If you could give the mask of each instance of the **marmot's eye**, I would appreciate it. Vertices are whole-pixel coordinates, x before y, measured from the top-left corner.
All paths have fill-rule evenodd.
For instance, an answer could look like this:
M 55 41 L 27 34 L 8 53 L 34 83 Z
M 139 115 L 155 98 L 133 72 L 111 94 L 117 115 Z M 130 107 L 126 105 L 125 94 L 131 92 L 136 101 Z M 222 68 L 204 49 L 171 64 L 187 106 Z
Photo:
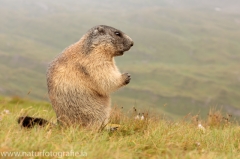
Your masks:
M 115 35 L 120 36 L 121 36 L 121 33 L 119 32 L 115 32 Z

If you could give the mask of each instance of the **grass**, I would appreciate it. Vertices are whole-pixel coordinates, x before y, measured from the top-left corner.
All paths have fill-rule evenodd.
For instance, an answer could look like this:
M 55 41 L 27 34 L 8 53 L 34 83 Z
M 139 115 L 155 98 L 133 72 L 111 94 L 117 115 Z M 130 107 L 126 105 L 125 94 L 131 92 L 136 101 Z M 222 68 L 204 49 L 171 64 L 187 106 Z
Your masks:
M 239 2 L 229 3 L 223 0 L 215 1 L 209 1 L 205 0 L 199 1 L 182 0 L 180 4 L 179 0 L 170 1 L 166 0 L 142 1 L 136 0 L 120 2 L 114 1 L 108 1 L 100 2 L 96 0 L 92 1 L 60 0 L 56 1 L 26 2 L 22 3 L 17 0 L 2 0 L 0 7 L 0 17 L 1 21 L 0 32 L 0 74 L 4 75 L 0 77 L 0 95 L 18 96 L 47 101 L 46 72 L 48 63 L 65 48 L 79 39 L 90 27 L 100 24 L 106 24 L 122 30 L 134 40 L 134 47 L 123 56 L 116 58 L 117 65 L 122 72 L 129 72 L 132 78 L 130 83 L 124 90 L 116 92 L 113 96 L 112 101 L 129 108 L 136 103 L 140 108 L 149 107 L 181 118 L 189 112 L 205 115 L 211 106 L 218 106 L 223 108 L 222 110 L 236 116 L 240 116 L 240 112 L 236 110 L 240 107 L 240 70 L 240 51 Z M 221 12 L 214 11 L 216 7 L 222 8 Z
M 52 128 L 48 127 L 40 127 L 36 126 L 32 129 L 25 129 L 20 127 L 16 121 L 18 116 L 23 115 L 38 116 L 56 122 L 55 116 L 49 104 L 44 102 L 35 102 L 15 97 L 11 98 L 1 97 L 0 102 L 1 121 L 0 122 L 0 141 L 1 145 L 0 150 L 1 156 L 3 152 L 47 152 L 57 154 L 61 157 L 63 151 L 67 157 L 72 152 L 79 152 L 82 158 L 172 158 L 192 158 L 196 159 L 205 158 L 211 159 L 216 158 L 240 158 L 240 126 L 228 115 L 223 115 L 220 110 L 212 109 L 210 110 L 207 118 L 202 119 L 197 115 L 193 115 L 189 114 L 180 120 L 173 121 L 167 120 L 164 116 L 150 112 L 144 112 L 145 117 L 144 120 L 136 120 L 135 117 L 141 111 L 136 108 L 125 113 L 120 108 L 114 107 L 111 116 L 111 123 L 120 125 L 117 131 L 112 131 L 104 130 L 99 132 L 86 130 L 83 128 L 62 128 L 57 126 Z M 205 128 L 198 128 L 199 122 Z M 38 156 L 38 158 L 46 158 L 46 156 Z M 74 156 L 69 157 L 74 159 Z M 21 158 L 27 158 L 26 156 Z

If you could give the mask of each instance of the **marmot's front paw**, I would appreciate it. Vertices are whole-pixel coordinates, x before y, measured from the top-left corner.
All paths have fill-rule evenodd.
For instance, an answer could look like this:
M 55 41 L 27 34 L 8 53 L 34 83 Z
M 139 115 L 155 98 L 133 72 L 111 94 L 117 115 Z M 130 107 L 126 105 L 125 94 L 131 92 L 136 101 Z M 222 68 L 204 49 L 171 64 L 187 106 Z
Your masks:
M 131 77 L 129 73 L 126 73 L 122 74 L 122 75 L 124 79 L 124 83 L 125 85 L 129 83 L 131 79 Z

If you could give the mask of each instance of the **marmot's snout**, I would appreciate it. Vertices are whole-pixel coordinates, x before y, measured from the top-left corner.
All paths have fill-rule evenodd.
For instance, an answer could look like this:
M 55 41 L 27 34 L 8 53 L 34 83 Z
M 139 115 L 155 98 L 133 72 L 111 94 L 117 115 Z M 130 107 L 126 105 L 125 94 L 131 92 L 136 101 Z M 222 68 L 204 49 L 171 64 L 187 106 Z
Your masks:
M 128 36 L 126 34 L 128 41 L 129 39 L 130 46 L 131 48 L 134 44 L 134 43 L 132 39 Z
M 128 39 L 128 43 L 129 47 L 124 51 L 128 51 L 134 44 L 133 40 L 128 36 L 126 34 L 127 41 Z
M 134 44 L 134 43 L 132 39 L 131 40 L 131 48 Z
M 130 50 L 130 49 L 134 44 L 133 40 L 132 42 L 131 40 L 129 47 L 124 51 L 126 51 Z

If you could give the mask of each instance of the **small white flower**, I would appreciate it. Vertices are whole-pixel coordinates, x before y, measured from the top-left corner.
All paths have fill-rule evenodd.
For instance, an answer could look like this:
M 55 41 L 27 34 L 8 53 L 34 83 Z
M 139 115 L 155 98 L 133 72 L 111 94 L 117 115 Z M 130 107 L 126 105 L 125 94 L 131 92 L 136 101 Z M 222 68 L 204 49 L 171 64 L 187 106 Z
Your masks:
M 206 130 L 201 124 L 201 123 L 198 124 L 198 129 L 202 131 L 203 131 L 204 134 Z
M 200 147 L 199 146 L 201 145 L 200 142 L 196 142 L 196 144 L 195 142 L 196 146 Z
M 4 110 L 3 112 L 6 114 L 10 114 L 10 111 L 5 109 Z
M 134 118 L 137 120 L 141 119 L 140 118 L 140 113 Z
M 141 120 L 144 120 L 144 113 L 142 113 Z

